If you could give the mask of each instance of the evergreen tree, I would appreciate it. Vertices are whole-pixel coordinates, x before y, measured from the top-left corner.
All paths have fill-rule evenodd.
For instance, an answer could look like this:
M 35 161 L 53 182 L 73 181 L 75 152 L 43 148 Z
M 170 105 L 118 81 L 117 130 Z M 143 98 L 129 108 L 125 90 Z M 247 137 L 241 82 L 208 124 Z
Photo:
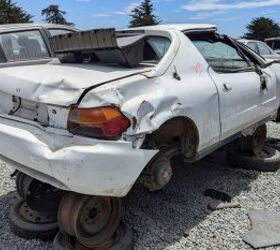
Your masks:
M 33 17 L 29 14 L 25 12 L 22 8 L 16 5 L 16 3 L 13 3 L 12 0 L 0 0 L 0 24 L 19 23 L 31 23 Z
M 130 28 L 135 27 L 145 26 L 156 25 L 160 23 L 161 22 L 154 14 L 154 7 L 151 1 L 152 0 L 144 0 L 140 5 L 133 9 L 131 15 L 132 19 L 130 22 L 129 26 Z
M 60 10 L 58 5 L 51 5 L 46 8 L 42 10 L 41 15 L 47 17 L 43 20 L 48 23 L 58 24 L 69 25 L 73 26 L 74 24 L 70 22 L 68 22 L 64 16 L 67 14 L 65 11 Z
M 262 41 L 267 38 L 271 37 L 280 36 L 280 27 L 278 23 L 273 20 L 269 18 L 264 17 L 260 17 L 258 18 L 254 18 L 247 26 L 247 31 L 244 35 L 243 37 L 247 39 L 261 40 Z

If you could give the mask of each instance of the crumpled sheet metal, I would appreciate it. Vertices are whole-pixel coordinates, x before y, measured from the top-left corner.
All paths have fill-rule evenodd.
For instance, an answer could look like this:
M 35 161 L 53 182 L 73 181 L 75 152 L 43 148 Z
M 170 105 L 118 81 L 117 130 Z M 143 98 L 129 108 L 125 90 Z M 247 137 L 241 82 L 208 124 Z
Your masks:
M 253 209 L 249 211 L 249 217 L 251 221 L 252 225 L 252 230 L 243 237 L 243 240 L 250 245 L 255 249 L 280 245 L 280 212 L 271 211 L 265 210 L 259 210 Z

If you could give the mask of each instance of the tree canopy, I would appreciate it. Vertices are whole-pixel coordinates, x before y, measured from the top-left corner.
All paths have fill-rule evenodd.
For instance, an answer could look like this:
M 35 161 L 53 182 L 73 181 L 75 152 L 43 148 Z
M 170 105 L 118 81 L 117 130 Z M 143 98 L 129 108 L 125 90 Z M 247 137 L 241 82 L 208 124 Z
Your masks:
M 68 22 L 65 17 L 66 14 L 68 14 L 64 11 L 60 10 L 59 5 L 49 5 L 48 7 L 42 10 L 41 15 L 46 17 L 45 18 L 44 21 L 48 23 L 58 24 L 69 25 L 73 26 L 74 25 L 72 22 Z
M 156 25 L 160 23 L 161 22 L 158 18 L 154 13 L 154 7 L 152 2 L 150 1 L 152 0 L 144 0 L 140 5 L 134 8 L 131 12 L 131 18 L 132 18 L 130 22 L 129 27 L 136 27 L 145 26 Z
M 28 23 L 32 22 L 32 18 L 34 18 L 20 7 L 15 4 L 12 0 L 0 0 L 0 24 L 19 23 Z
M 271 37 L 280 36 L 280 28 L 279 24 L 270 18 L 262 17 L 258 17 L 260 18 L 254 18 L 247 26 L 247 31 L 244 35 L 243 37 L 247 39 L 251 39 L 260 40 L 262 41 L 267 38 Z

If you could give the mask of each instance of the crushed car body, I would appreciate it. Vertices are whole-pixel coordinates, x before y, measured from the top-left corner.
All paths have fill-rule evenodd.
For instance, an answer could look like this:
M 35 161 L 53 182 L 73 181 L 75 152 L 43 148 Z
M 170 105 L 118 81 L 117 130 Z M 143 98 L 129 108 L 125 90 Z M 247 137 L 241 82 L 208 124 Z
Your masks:
M 122 31 L 122 36 L 143 36 L 143 59 L 137 66 L 129 67 L 112 63 L 104 63 L 100 60 L 75 63 L 63 63 L 55 57 L 48 61 L 16 62 L 0 65 L 0 141 L 0 155 L 17 169 L 37 179 L 64 190 L 91 195 L 117 197 L 123 197 L 128 193 L 148 165 L 162 148 L 175 149 L 190 161 L 195 161 L 233 139 L 241 133 L 245 133 L 276 117 L 280 106 L 279 65 L 271 63 L 269 66 L 261 57 L 225 36 L 216 33 L 216 27 L 211 25 L 164 25 Z

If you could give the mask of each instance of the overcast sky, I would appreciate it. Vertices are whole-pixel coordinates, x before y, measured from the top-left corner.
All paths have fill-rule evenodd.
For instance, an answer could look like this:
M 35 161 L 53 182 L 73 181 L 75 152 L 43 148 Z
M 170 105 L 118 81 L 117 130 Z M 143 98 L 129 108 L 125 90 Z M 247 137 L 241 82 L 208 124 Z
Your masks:
M 218 25 L 220 31 L 227 33 L 235 37 L 242 35 L 246 25 L 252 18 L 262 16 L 270 17 L 280 23 L 280 0 L 202 0 L 153 0 L 156 11 L 156 15 L 158 15 L 164 23 L 209 23 Z M 127 26 L 130 19 L 129 14 L 131 9 L 141 2 L 137 0 L 16 0 L 17 3 L 34 16 L 34 21 L 42 23 L 41 10 L 51 4 L 56 4 L 60 5 L 61 9 L 66 11 L 68 20 L 75 23 L 79 28 L 86 29 L 97 27 L 111 27 L 122 28 Z

